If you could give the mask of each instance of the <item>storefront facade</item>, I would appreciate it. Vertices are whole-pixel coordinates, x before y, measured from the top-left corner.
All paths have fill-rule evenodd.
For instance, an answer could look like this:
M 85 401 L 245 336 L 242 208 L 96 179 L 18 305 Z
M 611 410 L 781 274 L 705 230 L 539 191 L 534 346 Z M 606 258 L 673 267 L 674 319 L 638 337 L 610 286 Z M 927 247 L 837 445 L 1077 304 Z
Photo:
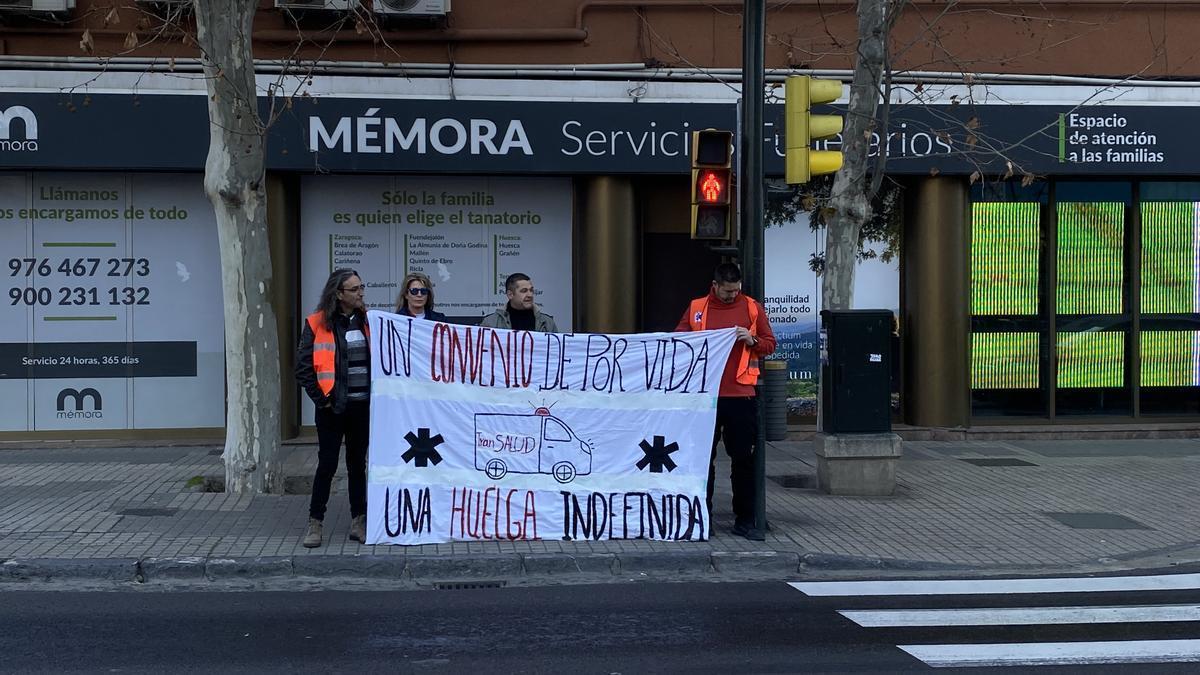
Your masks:
M 501 281 L 514 270 L 533 276 L 540 302 L 566 331 L 670 331 L 690 297 L 703 293 L 719 253 L 688 235 L 689 132 L 705 128 L 737 129 L 738 14 L 666 0 L 637 8 L 600 0 L 564 10 L 456 8 L 459 29 L 441 25 L 390 28 L 383 36 L 407 44 L 410 66 L 390 65 L 367 40 L 344 35 L 324 56 L 333 73 L 294 78 L 264 72 L 259 88 L 290 95 L 262 103 L 267 130 L 268 213 L 282 358 L 285 436 L 312 420 L 289 375 L 298 328 L 330 268 L 354 267 L 367 282 L 369 306 L 391 309 L 403 274 L 420 270 L 435 280 L 437 307 L 458 321 L 471 322 L 504 302 Z M 875 132 L 871 152 L 887 154 L 886 173 L 902 194 L 898 259 L 862 263 L 855 304 L 896 310 L 900 320 L 903 421 L 919 426 L 952 427 L 1013 423 L 1197 421 L 1200 410 L 1200 285 L 1196 278 L 1197 163 L 1186 123 L 1200 103 L 1198 89 L 1181 82 L 1136 87 L 1125 82 L 1016 75 L 1138 71 L 1138 50 L 1088 58 L 1085 49 L 1054 48 L 1030 58 L 1033 33 L 998 42 L 989 36 L 1021 18 L 976 12 L 950 48 L 1004 62 L 991 78 L 910 75 L 896 91 L 885 133 Z M 225 392 L 219 258 L 213 214 L 201 187 L 208 126 L 202 79 L 162 62 L 76 69 L 67 57 L 78 41 L 67 29 L 17 26 L 0 29 L 10 53 L 38 55 L 45 68 L 6 58 L 0 105 L 0 239 L 9 276 L 0 328 L 0 439 L 221 435 Z M 810 383 L 815 374 L 819 279 L 806 264 L 823 243 L 803 214 L 767 230 L 767 300 L 793 380 Z M 802 37 L 787 31 L 828 12 L 822 34 L 853 33 L 851 3 L 790 3 L 767 18 L 777 37 L 768 47 L 769 85 L 764 147 L 773 192 L 782 187 L 781 80 Z M 264 11 L 255 36 L 263 58 L 285 48 L 291 30 L 279 13 Z M 1136 12 L 1078 8 L 1107 35 L 1126 31 Z M 827 54 L 805 65 L 848 81 L 850 60 L 814 43 L 808 47 Z M 656 26 L 641 48 L 604 38 Z M 1050 26 L 1066 11 L 1017 2 Z M 528 30 L 468 28 L 523 17 Z M 159 44 L 146 53 L 163 59 L 187 49 Z M 549 23 L 573 22 L 576 32 L 549 33 Z M 457 49 L 446 62 L 438 34 Z M 97 40 L 118 40 L 97 25 Z
M 1194 257 L 1196 185 L 1174 179 L 1192 163 L 1177 120 L 1191 110 L 1182 106 L 1073 107 L 1051 101 L 1063 91 L 1026 86 L 1009 92 L 1044 104 L 972 107 L 898 105 L 893 112 L 888 175 L 903 186 L 904 220 L 900 261 L 869 261 L 860 269 L 858 303 L 898 310 L 903 345 L 905 421 L 924 426 L 957 426 L 1004 421 L 1189 419 L 1197 413 Z M 404 273 L 421 270 L 435 280 L 438 308 L 460 321 L 471 322 L 503 303 L 502 281 L 514 270 L 532 275 L 542 304 L 566 331 L 670 330 L 689 297 L 703 292 L 717 253 L 686 235 L 689 130 L 736 126 L 736 100 L 719 85 L 672 85 L 634 102 L 620 96 L 629 83 L 559 82 L 550 87 L 485 80 L 458 84 L 482 96 L 465 100 L 438 98 L 434 79 L 392 96 L 338 96 L 318 90 L 271 126 L 268 148 L 269 214 L 290 429 L 311 420 L 288 377 L 297 327 L 331 268 L 354 267 L 367 282 L 370 307 L 391 309 Z M 203 95 L 174 87 L 143 93 L 105 91 L 93 94 L 53 94 L 79 73 L 24 73 L 28 91 L 0 94 L 10 139 L 24 145 L 1 154 L 0 215 L 9 281 L 4 321 L 3 431 L 7 437 L 220 433 L 224 404 L 219 257 L 211 208 L 201 189 L 206 143 L 178 130 L 206 126 Z M 795 380 L 813 377 L 820 280 L 804 264 L 822 244 L 804 217 L 768 231 L 768 302 Z M 938 117 L 978 115 L 974 129 L 990 143 L 1053 131 L 1006 154 L 973 150 L 953 124 L 935 125 Z M 771 104 L 765 133 L 769 174 L 779 174 L 778 106 Z M 996 180 L 996 163 L 1011 161 L 1042 178 Z M 518 96 L 483 98 L 501 87 Z M 354 80 L 341 77 L 335 88 L 353 90 Z M 572 100 L 580 89 L 593 93 L 593 101 Z

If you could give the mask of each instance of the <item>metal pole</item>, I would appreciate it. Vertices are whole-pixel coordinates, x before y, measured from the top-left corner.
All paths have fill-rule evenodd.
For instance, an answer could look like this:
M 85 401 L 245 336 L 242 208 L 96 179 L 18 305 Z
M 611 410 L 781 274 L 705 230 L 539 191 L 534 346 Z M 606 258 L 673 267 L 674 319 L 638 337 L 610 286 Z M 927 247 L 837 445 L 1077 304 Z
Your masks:
M 764 210 L 763 142 L 765 73 L 764 64 L 765 0 L 747 0 L 744 4 L 743 33 L 742 110 L 738 184 L 741 194 L 739 215 L 742 237 L 743 274 L 747 293 L 761 303 L 765 290 L 763 214 Z M 766 478 L 765 410 L 762 383 L 760 379 L 756 393 L 758 415 L 755 454 L 755 481 L 756 485 L 755 526 L 746 538 L 764 541 L 767 524 L 765 504 Z

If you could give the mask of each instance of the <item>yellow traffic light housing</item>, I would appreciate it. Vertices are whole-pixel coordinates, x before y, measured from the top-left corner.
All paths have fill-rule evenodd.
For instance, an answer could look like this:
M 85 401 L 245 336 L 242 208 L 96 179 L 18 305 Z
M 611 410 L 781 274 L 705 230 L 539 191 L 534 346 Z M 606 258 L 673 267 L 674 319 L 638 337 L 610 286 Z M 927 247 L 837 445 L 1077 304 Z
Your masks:
M 809 112 L 813 104 L 831 103 L 841 97 L 844 86 L 840 81 L 817 79 L 806 76 L 790 76 L 785 83 L 785 135 L 786 139 L 785 180 L 788 184 L 806 183 L 814 176 L 833 173 L 839 170 L 843 163 L 842 152 L 812 149 L 812 141 L 839 135 L 843 128 L 843 117 L 836 115 L 814 115 Z
M 732 166 L 733 134 L 729 131 L 708 129 L 691 132 L 692 162 L 691 209 L 691 235 L 693 239 L 731 240 L 732 208 Z

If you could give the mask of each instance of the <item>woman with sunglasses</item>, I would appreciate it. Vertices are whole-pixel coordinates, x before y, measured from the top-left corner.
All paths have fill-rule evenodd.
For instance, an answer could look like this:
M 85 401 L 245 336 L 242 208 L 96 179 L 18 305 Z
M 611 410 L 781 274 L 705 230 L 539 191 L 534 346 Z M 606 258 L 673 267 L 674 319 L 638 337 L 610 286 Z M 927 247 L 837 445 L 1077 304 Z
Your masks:
M 410 272 L 404 279 L 401 292 L 398 298 L 395 312 L 401 315 L 437 321 L 446 322 L 447 319 L 445 315 L 434 310 L 434 298 L 432 282 L 427 275 L 417 272 Z

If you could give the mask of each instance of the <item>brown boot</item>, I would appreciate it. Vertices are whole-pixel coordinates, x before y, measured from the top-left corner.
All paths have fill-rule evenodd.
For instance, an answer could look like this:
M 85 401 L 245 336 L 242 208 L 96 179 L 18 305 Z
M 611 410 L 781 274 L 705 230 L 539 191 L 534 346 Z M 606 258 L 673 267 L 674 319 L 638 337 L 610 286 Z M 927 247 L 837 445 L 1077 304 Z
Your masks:
M 361 543 L 365 543 L 365 530 L 366 526 L 365 522 L 366 518 L 364 514 L 353 518 L 350 526 L 349 535 L 349 539 Z
M 307 548 L 313 548 L 321 546 L 322 542 L 322 533 L 323 525 L 322 521 L 314 518 L 309 518 L 308 525 L 302 541 L 302 545 Z

